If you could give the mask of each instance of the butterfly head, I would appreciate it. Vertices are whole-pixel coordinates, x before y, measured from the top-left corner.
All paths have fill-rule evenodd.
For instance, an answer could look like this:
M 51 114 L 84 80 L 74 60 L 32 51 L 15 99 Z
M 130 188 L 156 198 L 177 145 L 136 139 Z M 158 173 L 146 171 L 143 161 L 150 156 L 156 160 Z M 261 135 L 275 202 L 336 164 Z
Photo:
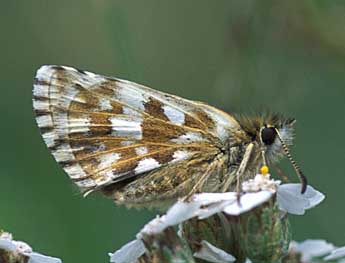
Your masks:
M 284 150 L 282 147 L 282 141 L 287 145 L 292 145 L 294 134 L 294 129 L 295 119 L 290 118 L 286 118 L 278 114 L 274 114 L 266 113 L 267 114 L 258 115 L 250 117 L 251 116 L 239 116 L 238 120 L 241 126 L 246 133 L 248 137 L 253 142 L 260 148 L 264 149 L 266 154 L 267 158 L 272 161 L 284 155 Z M 280 139 L 278 135 L 280 135 Z
M 252 142 L 257 146 L 258 152 L 262 155 L 263 165 L 266 165 L 266 162 L 270 163 L 274 162 L 281 157 L 287 157 L 291 163 L 300 179 L 302 183 L 302 193 L 305 192 L 307 184 L 306 179 L 301 170 L 291 155 L 288 145 L 292 145 L 294 134 L 294 129 L 295 119 L 282 117 L 281 115 L 264 114 L 266 115 L 252 117 L 254 118 L 242 117 L 240 120 L 241 125 L 244 130 L 251 139 Z
M 295 119 L 281 119 L 279 120 L 263 122 L 258 129 L 256 138 L 258 143 L 265 152 L 266 158 L 270 161 L 274 161 L 280 157 L 287 155 L 285 150 L 288 146 L 293 144 L 294 131 L 294 127 Z

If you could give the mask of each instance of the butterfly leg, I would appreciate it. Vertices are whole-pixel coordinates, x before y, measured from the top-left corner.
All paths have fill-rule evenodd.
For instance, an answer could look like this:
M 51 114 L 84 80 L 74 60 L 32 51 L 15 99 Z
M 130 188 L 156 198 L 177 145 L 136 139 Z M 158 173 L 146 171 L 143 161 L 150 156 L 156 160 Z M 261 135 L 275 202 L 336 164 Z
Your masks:
M 238 169 L 236 173 L 236 187 L 237 197 L 237 201 L 240 202 L 241 189 L 240 180 L 241 177 L 244 173 L 247 167 L 254 147 L 254 145 L 255 144 L 251 143 L 246 147 L 246 150 L 242 160 Z
M 214 161 L 207 169 L 203 175 L 201 177 L 196 183 L 191 190 L 183 199 L 184 201 L 188 201 L 194 194 L 201 190 L 203 186 L 208 179 L 211 174 L 212 176 L 212 172 L 215 168 L 215 167 L 219 165 L 220 164 L 216 161 Z
M 246 148 L 243 158 L 235 175 L 236 179 L 236 190 L 239 197 L 240 193 L 240 184 L 241 180 L 240 179 L 247 167 L 254 147 L 254 143 L 250 143 Z M 224 184 L 223 187 L 222 192 L 227 192 L 233 180 L 233 176 L 229 176 L 227 180 Z
M 288 177 L 278 165 L 274 163 L 272 163 L 272 165 L 275 169 L 279 177 L 281 177 L 284 182 L 289 182 L 289 178 Z

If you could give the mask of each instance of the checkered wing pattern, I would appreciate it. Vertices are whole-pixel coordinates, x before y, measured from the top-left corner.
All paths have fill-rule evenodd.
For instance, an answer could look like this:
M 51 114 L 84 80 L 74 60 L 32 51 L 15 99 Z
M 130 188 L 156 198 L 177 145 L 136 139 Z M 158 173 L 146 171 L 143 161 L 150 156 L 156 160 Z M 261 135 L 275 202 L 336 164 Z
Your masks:
M 70 177 L 84 192 L 88 192 L 127 180 L 140 177 L 149 173 L 155 176 L 152 180 L 156 180 L 159 174 L 167 175 L 167 171 L 174 173 L 173 167 L 180 169 L 189 168 L 199 159 L 202 165 L 212 163 L 220 154 L 231 129 L 238 128 L 238 123 L 229 115 L 206 104 L 191 101 L 151 89 L 135 83 L 119 79 L 107 77 L 84 71 L 64 66 L 42 66 L 37 72 L 34 83 L 33 96 L 33 106 L 37 115 L 36 119 L 44 140 L 56 160 Z

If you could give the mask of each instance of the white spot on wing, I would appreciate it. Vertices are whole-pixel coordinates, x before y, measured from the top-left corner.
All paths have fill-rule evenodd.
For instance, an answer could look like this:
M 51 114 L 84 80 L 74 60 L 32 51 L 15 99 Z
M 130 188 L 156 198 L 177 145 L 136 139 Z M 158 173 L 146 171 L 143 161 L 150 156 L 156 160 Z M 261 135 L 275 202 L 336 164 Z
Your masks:
M 97 151 L 104 151 L 106 149 L 106 145 L 104 143 L 100 142 L 98 147 Z
M 177 150 L 179 151 L 175 151 L 173 155 L 173 160 L 170 162 L 182 161 L 180 160 L 185 160 L 191 156 L 191 153 L 187 151 L 183 150 Z
M 144 93 L 134 89 L 133 89 L 132 85 L 133 86 L 130 82 L 124 81 L 121 81 L 117 82 L 118 87 L 117 92 L 118 100 L 125 104 L 129 105 L 139 110 L 144 110 L 144 105 L 147 100 L 145 98 L 143 94 Z
M 100 76 L 94 73 L 88 71 L 84 71 L 86 75 L 87 75 L 92 78 L 98 78 L 96 77 L 100 78 L 103 78 L 103 76 Z
M 96 185 L 95 181 L 91 179 L 84 179 L 86 180 L 77 181 L 76 183 L 78 186 L 79 187 L 83 189 L 87 189 L 95 187 Z
M 185 117 L 184 113 L 168 105 L 164 105 L 163 109 L 164 111 L 164 113 L 172 123 L 179 125 L 180 125 L 184 124 L 185 118 Z
M 67 66 L 61 66 L 62 68 L 68 71 L 71 71 L 78 72 L 77 69 Z
M 216 132 L 218 137 L 223 141 L 228 139 L 229 135 L 229 133 L 228 129 L 236 127 L 238 127 L 238 125 L 236 121 L 231 119 L 233 117 L 230 117 L 226 114 L 223 112 L 219 110 L 212 110 L 208 108 L 204 108 L 203 110 L 209 115 L 214 122 L 215 122 L 216 126 L 215 132 Z
M 75 159 L 74 155 L 72 154 L 73 150 L 71 148 L 69 144 L 61 144 L 63 145 L 59 145 L 57 149 L 53 151 L 52 152 L 57 162 L 62 162 L 71 161 Z
M 58 66 L 48 65 L 50 66 L 43 66 L 36 72 L 36 77 L 39 81 L 43 81 L 49 83 L 49 86 L 47 86 L 36 84 L 34 86 L 34 95 L 46 97 L 49 97 L 52 104 L 64 108 L 68 108 L 72 100 L 81 103 L 86 103 L 82 98 L 75 97 L 79 92 L 79 90 L 75 88 L 75 84 L 85 87 L 87 89 L 96 86 L 95 84 L 99 83 L 100 81 L 104 80 L 104 77 L 94 74 L 82 75 L 75 69 L 71 67 L 65 66 L 60 67 L 64 69 L 66 76 L 67 82 L 62 83 L 61 80 L 56 78 L 56 73 L 59 71 L 55 68 Z M 39 108 L 44 105 L 38 105 Z
M 67 113 L 58 111 L 59 112 L 52 112 L 54 120 L 55 130 L 57 133 L 59 137 L 64 138 L 68 137 L 68 131 L 67 127 L 68 123 L 67 118 Z
M 102 110 L 112 110 L 113 108 L 111 104 L 109 99 L 103 98 L 99 98 L 99 103 L 101 111 Z
M 127 107 L 123 107 L 123 114 L 133 116 L 138 116 L 140 115 L 138 111 L 136 111 L 131 108 Z
M 129 141 L 125 140 L 127 141 L 121 141 L 121 145 L 123 146 L 127 146 L 131 145 L 135 143 L 135 141 Z
M 47 99 L 48 95 L 48 86 L 39 84 L 35 84 L 34 87 L 33 91 L 33 95 L 39 97 L 46 97 Z
M 148 151 L 147 147 L 143 146 L 141 147 L 139 147 L 135 148 L 135 151 L 137 155 L 144 155 L 148 153 Z
M 55 144 L 55 140 L 58 140 L 59 138 L 57 134 L 55 132 L 51 131 L 52 132 L 47 132 L 42 134 L 42 136 L 44 140 L 48 147 L 53 147 Z
M 97 185 L 104 185 L 109 183 L 114 177 L 113 169 L 109 170 L 108 170 L 100 172 L 100 175 L 102 175 L 102 176 L 98 176 L 94 179 Z
M 73 97 L 68 97 L 72 95 L 67 93 L 65 94 L 67 95 L 63 94 L 63 96 L 59 98 L 61 99 L 62 97 L 67 103 L 69 100 L 69 104 L 72 101 L 79 102 L 77 103 L 85 104 L 86 102 L 86 100 L 77 96 L 75 96 L 77 93 L 75 89 L 74 92 L 72 96 Z M 60 96 L 58 95 L 57 95 L 58 97 Z M 53 98 L 53 96 L 50 97 Z
M 182 135 L 175 139 L 173 139 L 170 141 L 177 143 L 184 143 L 182 144 L 197 142 L 204 141 L 204 139 L 199 133 L 193 132 L 187 132 L 186 134 Z
M 44 79 L 49 80 L 53 72 L 54 71 L 52 66 L 45 65 L 41 67 L 40 67 L 37 72 L 36 74 L 36 78 L 39 79 Z
M 138 165 L 135 169 L 135 173 L 138 174 L 152 170 L 156 168 L 160 167 L 160 166 L 159 162 L 152 158 L 145 158 L 141 160 Z
M 40 128 L 51 127 L 53 126 L 53 121 L 51 115 L 41 115 L 43 116 L 38 116 L 36 119 L 37 123 Z
M 121 155 L 118 153 L 110 153 L 102 155 L 101 155 L 99 159 L 100 163 L 98 167 L 99 169 L 103 169 L 109 167 L 118 160 L 120 159 Z
M 142 119 L 140 118 L 131 118 L 115 117 L 111 117 L 110 120 L 112 124 L 112 133 L 114 136 L 123 137 L 129 137 L 137 139 L 141 139 L 142 137 L 142 131 L 141 127 Z
M 33 100 L 33 105 L 34 109 L 40 111 L 40 110 L 43 111 L 49 111 L 50 109 L 50 103 L 49 105 L 48 101 Z
M 90 125 L 91 127 L 90 119 L 87 117 L 81 117 L 79 118 L 69 118 L 68 123 L 69 132 L 72 133 L 86 132 L 90 131 Z
M 73 179 L 77 179 L 85 176 L 85 172 L 84 171 L 79 164 L 72 164 L 74 165 L 66 166 L 64 169 L 67 174 Z

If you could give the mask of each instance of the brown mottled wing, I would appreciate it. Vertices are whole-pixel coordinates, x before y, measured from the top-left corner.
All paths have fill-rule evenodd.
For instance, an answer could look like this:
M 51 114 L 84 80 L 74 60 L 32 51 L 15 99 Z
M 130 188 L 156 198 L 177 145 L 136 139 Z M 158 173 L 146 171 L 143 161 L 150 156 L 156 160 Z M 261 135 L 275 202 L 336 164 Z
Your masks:
M 209 154 L 200 153 L 193 155 L 193 159 L 178 162 L 167 166 L 163 169 L 153 171 L 144 176 L 141 176 L 125 185 L 121 187 L 114 185 L 107 187 L 103 190 L 104 193 L 113 197 L 118 204 L 123 204 L 129 207 L 153 207 L 166 208 L 172 204 L 178 198 L 189 195 L 196 184 L 199 183 L 201 178 L 207 174 L 208 178 L 205 183 L 201 185 L 199 191 L 204 192 L 221 192 L 223 184 L 228 177 L 226 162 L 226 156 L 217 155 L 220 158 L 213 158 L 217 153 L 216 149 L 212 152 L 207 153 Z
M 84 191 L 89 192 L 102 187 L 122 181 L 126 179 L 153 171 L 163 170 L 176 164 L 187 163 L 194 159 L 202 153 L 206 159 L 211 160 L 219 153 L 231 129 L 238 128 L 237 122 L 229 115 L 208 105 L 183 99 L 175 96 L 156 91 L 135 83 L 118 79 L 106 77 L 64 66 L 43 66 L 37 71 L 33 92 L 34 96 L 33 103 L 37 116 L 37 122 L 45 142 L 57 161 L 74 182 Z

